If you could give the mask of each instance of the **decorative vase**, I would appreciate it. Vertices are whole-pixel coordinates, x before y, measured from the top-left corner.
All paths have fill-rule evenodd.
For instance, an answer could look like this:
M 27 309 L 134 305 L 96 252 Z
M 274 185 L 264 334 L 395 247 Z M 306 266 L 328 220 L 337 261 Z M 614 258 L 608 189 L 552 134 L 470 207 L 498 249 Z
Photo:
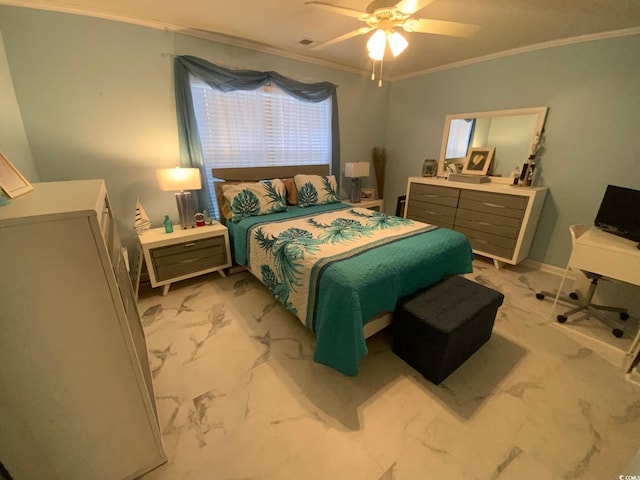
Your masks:
M 164 228 L 166 233 L 172 233 L 173 231 L 173 225 L 168 215 L 165 215 L 164 222 L 163 220 Z
M 386 163 L 386 149 L 379 147 L 374 147 L 372 153 L 373 162 L 376 175 L 376 180 L 378 195 L 379 200 L 384 198 L 385 169 Z

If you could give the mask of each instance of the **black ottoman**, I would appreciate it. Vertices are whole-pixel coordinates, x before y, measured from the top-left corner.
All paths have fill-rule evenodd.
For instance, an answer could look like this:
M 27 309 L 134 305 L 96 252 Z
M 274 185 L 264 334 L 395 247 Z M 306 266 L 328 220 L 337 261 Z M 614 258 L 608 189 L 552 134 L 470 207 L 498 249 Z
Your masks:
M 503 304 L 504 294 L 459 276 L 451 276 L 433 286 L 400 300 L 394 313 L 393 332 L 393 352 L 431 381 L 437 385 L 461 365 L 490 338 L 497 310 Z

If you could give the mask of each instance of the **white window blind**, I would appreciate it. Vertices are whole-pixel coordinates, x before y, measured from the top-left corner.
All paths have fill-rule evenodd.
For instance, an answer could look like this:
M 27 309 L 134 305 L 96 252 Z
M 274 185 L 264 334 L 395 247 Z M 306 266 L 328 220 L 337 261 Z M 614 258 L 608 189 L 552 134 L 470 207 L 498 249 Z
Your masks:
M 211 193 L 208 208 L 219 218 L 213 182 L 215 168 L 323 164 L 331 164 L 331 99 L 316 103 L 303 101 L 290 96 L 275 85 L 266 85 L 256 90 L 223 92 L 210 87 L 200 80 L 191 77 L 191 88 L 195 112 L 202 149 L 206 179 Z
M 453 119 L 450 123 L 449 135 L 445 157 L 447 159 L 462 158 L 466 157 L 474 125 L 474 121 L 469 119 Z

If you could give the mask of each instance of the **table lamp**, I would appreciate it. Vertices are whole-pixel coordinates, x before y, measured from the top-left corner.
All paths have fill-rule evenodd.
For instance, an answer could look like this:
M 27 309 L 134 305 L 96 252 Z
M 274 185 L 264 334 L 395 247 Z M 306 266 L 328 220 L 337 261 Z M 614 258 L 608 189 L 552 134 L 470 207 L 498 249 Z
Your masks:
M 361 202 L 361 197 L 362 177 L 368 177 L 370 172 L 370 163 L 366 162 L 345 163 L 345 177 L 352 179 L 350 195 L 350 202 L 355 203 Z
M 172 168 L 157 169 L 157 181 L 162 191 L 176 191 L 175 195 L 180 219 L 180 224 L 183 229 L 192 228 L 196 226 L 191 196 L 191 192 L 186 190 L 201 190 L 201 181 L 200 170 L 197 168 L 186 168 L 176 167 Z

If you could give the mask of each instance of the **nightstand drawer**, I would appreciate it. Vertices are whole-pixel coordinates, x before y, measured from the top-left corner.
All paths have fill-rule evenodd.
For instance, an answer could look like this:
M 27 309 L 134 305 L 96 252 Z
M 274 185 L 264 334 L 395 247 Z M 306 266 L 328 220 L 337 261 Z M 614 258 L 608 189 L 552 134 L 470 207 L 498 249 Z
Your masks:
M 150 250 L 153 261 L 153 266 L 156 278 L 159 282 L 220 266 L 228 263 L 225 243 L 223 237 L 216 237 L 199 240 L 186 242 L 179 244 Z
M 159 248 L 151 249 L 151 254 L 155 261 L 163 257 L 183 254 L 186 252 L 190 252 L 202 249 L 220 247 L 224 247 L 224 238 L 220 236 L 217 237 L 207 238 L 199 240 L 189 241 Z

